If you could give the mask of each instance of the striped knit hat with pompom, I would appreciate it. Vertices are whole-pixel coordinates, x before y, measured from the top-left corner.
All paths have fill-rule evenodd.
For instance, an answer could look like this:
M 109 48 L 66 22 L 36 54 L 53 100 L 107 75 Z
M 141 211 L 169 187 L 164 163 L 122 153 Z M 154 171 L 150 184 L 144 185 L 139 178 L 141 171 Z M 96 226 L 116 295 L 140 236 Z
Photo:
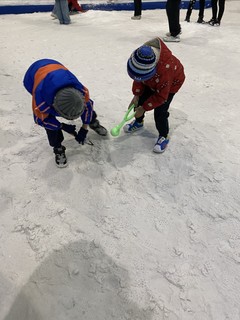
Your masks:
M 134 51 L 129 59 L 128 58 L 127 69 L 128 73 L 131 78 L 137 81 L 144 81 L 150 79 L 156 73 L 156 69 L 157 61 L 156 56 L 153 50 L 150 46 L 144 45 Z

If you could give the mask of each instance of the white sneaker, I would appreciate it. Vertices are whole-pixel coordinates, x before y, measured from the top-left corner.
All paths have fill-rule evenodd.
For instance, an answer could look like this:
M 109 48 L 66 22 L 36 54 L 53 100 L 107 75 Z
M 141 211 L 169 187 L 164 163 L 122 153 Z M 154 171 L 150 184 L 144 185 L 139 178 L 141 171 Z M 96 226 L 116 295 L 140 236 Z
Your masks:
M 171 36 L 167 36 L 163 37 L 163 41 L 166 42 L 180 42 L 180 36 L 179 35 L 175 36 L 176 37 L 169 35 Z
M 137 15 L 139 16 L 132 16 L 131 19 L 134 20 L 140 20 L 141 19 L 141 15 Z
M 55 18 L 53 19 L 58 19 L 57 15 L 53 13 L 51 13 L 51 17 Z
M 165 150 L 169 142 L 169 139 L 161 136 L 159 136 L 159 138 L 157 140 L 153 149 L 153 152 L 158 153 L 163 153 Z

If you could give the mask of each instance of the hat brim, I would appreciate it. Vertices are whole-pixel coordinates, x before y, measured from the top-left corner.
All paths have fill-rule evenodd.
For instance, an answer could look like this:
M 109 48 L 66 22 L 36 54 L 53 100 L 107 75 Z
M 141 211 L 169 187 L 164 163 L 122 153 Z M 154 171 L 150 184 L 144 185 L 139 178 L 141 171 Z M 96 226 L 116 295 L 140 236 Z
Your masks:
M 141 74 L 133 70 L 130 66 L 129 62 L 128 60 L 127 69 L 128 75 L 134 80 L 138 82 L 145 81 L 150 79 L 155 75 L 157 68 L 156 66 L 154 69 L 147 73 Z
M 61 89 L 56 93 L 53 104 L 53 106 L 58 115 L 68 120 L 74 120 L 80 117 L 84 111 L 84 98 L 80 91 L 74 88 L 70 87 L 66 87 Z
M 80 114 L 72 115 L 70 116 L 65 114 L 58 109 L 55 108 L 60 117 L 62 117 L 68 120 L 75 120 L 79 118 L 81 116 L 83 112 L 79 113 Z
M 57 105 L 58 104 L 54 103 L 53 106 L 55 110 L 59 116 L 64 118 L 68 120 L 73 120 L 77 119 L 81 116 L 84 111 L 84 109 L 83 109 L 80 111 L 78 113 L 69 115 L 64 113 Z

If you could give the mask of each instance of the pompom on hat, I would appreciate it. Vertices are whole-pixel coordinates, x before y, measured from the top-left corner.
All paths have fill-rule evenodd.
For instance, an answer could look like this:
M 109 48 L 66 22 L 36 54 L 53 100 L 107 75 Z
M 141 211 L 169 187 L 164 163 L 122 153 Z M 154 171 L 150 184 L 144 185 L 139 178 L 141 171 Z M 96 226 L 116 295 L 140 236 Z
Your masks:
M 84 98 L 81 92 L 78 90 L 72 87 L 68 87 L 61 89 L 57 92 L 55 97 L 53 106 L 54 108 L 60 116 L 66 119 L 71 120 L 77 119 L 83 112 L 84 110 Z
M 157 59 L 155 53 L 152 48 L 152 47 L 145 45 L 143 45 L 134 51 L 129 59 L 128 58 L 127 69 L 128 73 L 131 78 L 137 81 L 144 81 L 150 79 L 156 72 Z

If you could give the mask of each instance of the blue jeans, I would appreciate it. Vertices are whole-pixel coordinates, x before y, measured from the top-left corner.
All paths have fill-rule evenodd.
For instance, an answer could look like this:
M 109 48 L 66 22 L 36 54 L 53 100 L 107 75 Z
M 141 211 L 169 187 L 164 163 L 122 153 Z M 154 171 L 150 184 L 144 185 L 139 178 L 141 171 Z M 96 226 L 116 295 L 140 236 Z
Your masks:
M 55 5 L 53 11 L 57 16 L 59 20 L 60 24 L 70 24 L 71 21 L 70 18 L 68 4 L 67 0 L 55 0 Z

